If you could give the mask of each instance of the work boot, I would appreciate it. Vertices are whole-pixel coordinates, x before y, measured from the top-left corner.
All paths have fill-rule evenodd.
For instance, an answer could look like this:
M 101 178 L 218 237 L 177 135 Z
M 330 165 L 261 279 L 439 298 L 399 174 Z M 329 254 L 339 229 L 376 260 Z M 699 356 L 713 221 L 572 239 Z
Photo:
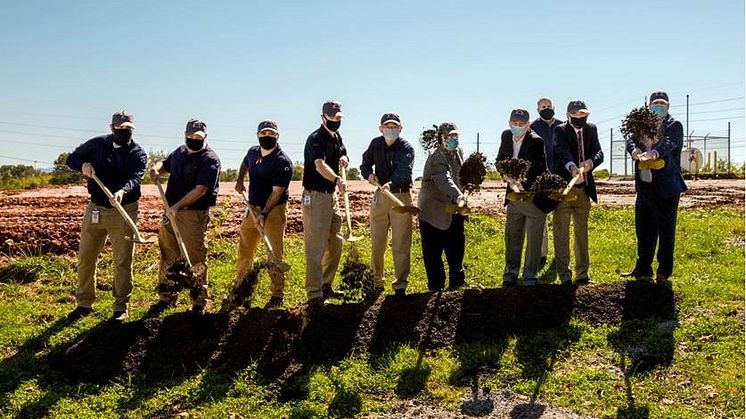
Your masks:
M 269 301 L 265 304 L 264 309 L 277 309 L 282 307 L 284 301 L 283 297 L 272 296 Z
M 91 314 L 94 310 L 90 307 L 84 307 L 78 306 L 72 311 L 67 315 L 67 322 L 74 322 L 78 320 Z
M 345 295 L 344 291 L 334 290 L 331 285 L 332 284 L 325 284 L 322 288 L 323 297 L 326 299 L 343 299 Z
M 113 321 L 116 323 L 122 323 L 127 319 L 128 315 L 127 311 L 117 310 L 119 311 L 114 311 L 113 315 L 111 319 Z

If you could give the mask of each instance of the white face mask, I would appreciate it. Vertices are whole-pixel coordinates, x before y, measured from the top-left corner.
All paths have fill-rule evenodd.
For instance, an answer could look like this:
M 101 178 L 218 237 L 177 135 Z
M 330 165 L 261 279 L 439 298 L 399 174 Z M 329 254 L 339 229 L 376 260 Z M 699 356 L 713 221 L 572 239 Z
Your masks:
M 387 144 L 391 144 L 398 139 L 399 135 L 399 129 L 397 128 L 385 128 L 382 130 L 383 136 Z

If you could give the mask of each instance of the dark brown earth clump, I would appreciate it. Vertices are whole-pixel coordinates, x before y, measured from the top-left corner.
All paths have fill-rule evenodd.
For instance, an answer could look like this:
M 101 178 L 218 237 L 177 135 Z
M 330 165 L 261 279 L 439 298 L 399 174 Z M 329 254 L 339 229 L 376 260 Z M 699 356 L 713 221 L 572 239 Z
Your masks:
M 488 168 L 486 163 L 487 159 L 481 152 L 474 152 L 463 162 L 460 172 L 459 179 L 465 193 L 471 193 L 478 192 L 486 176 Z

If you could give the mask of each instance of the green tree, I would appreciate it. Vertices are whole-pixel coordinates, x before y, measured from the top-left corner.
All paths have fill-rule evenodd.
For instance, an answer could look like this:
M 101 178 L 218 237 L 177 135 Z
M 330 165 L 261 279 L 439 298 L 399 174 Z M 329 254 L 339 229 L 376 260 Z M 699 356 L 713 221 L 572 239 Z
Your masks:
M 347 170 L 347 179 L 350 180 L 361 180 L 361 175 L 359 169 L 356 167 L 349 167 Z
M 296 162 L 293 167 L 293 171 L 292 175 L 291 180 L 302 180 L 304 171 L 304 167 L 300 162 Z
M 220 175 L 220 181 L 223 182 L 233 182 L 237 181 L 238 177 L 238 171 L 237 169 L 229 168 L 230 169 L 221 170 Z
M 71 169 L 65 164 L 70 153 L 66 152 L 58 156 L 54 163 L 54 167 L 50 181 L 51 184 L 56 185 L 63 185 L 79 183 L 81 182 L 83 175 L 79 172 Z
M 150 176 L 150 168 L 154 166 L 158 162 L 165 160 L 168 156 L 166 152 L 162 150 L 151 150 L 148 154 L 148 160 L 146 169 L 146 173 L 142 182 L 148 184 L 154 183 Z

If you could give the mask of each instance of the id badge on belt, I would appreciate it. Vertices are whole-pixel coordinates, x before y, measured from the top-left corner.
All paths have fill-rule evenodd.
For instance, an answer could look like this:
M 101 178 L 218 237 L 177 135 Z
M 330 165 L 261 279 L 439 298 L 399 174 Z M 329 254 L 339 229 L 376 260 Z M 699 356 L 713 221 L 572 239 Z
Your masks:
M 96 208 L 94 208 L 91 212 L 91 223 L 94 224 L 98 224 L 100 221 L 100 213 L 98 209 Z
M 376 206 L 376 205 L 378 202 L 380 193 L 378 192 L 380 191 L 375 191 L 372 198 L 372 206 Z
M 311 195 L 309 194 L 305 194 L 303 197 L 303 206 L 309 207 L 310 205 L 311 207 Z

